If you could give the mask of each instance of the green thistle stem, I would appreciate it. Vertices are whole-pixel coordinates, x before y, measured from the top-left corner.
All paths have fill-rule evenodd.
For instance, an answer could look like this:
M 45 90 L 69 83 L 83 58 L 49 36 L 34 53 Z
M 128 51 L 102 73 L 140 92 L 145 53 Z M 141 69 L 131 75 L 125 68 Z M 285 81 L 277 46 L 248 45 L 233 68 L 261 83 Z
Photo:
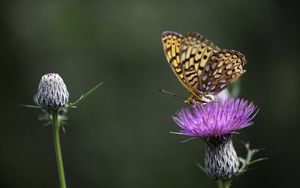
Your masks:
M 231 182 L 229 181 L 218 180 L 217 182 L 218 188 L 230 188 Z
M 60 182 L 60 188 L 67 188 L 66 183 L 64 171 L 62 156 L 60 142 L 59 132 L 60 128 L 60 122 L 58 118 L 58 112 L 52 112 L 52 124 L 53 132 L 54 142 L 56 158 L 57 161 L 58 171 Z

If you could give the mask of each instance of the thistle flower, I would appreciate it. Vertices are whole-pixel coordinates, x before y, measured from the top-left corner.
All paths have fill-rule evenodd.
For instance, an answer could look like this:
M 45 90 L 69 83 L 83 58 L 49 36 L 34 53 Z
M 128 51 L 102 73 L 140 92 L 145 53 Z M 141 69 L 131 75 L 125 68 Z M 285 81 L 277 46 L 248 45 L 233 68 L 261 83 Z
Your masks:
M 241 129 L 250 126 L 257 110 L 257 108 L 254 104 L 242 99 L 228 99 L 224 100 L 221 100 L 217 102 L 210 102 L 204 106 L 196 105 L 190 108 L 183 109 L 177 113 L 178 114 L 172 118 L 181 129 L 179 132 L 175 132 L 175 134 L 190 136 L 196 138 L 200 138 L 204 140 L 206 145 L 205 164 L 207 173 L 214 179 L 227 180 L 231 178 L 239 169 L 239 161 L 231 139 L 233 134 L 237 133 Z
M 57 111 L 64 107 L 68 104 L 69 94 L 65 84 L 63 80 L 58 74 L 54 73 L 50 73 L 43 76 L 42 77 L 39 84 L 37 95 L 37 101 L 39 105 L 43 108 L 48 111 Z

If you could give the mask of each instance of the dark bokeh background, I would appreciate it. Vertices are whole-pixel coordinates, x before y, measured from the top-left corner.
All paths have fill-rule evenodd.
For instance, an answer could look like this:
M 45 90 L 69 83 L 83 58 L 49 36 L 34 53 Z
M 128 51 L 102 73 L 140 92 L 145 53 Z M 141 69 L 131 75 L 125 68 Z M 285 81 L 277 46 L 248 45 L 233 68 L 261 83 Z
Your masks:
M 250 1 L 227 0 L 223 1 L 178 0 L 162 1 L 121 0 L 101 1 L 49 1 L 30 0 L 26 1 L 1 1 L 0 10 L 1 112 L 0 155 L 0 188 L 48 188 L 59 187 L 52 141 L 51 128 L 42 126 L 44 122 L 38 121 L 40 110 L 23 108 L 19 104 L 31 104 L 41 76 L 46 73 L 55 72 L 61 75 L 68 87 L 72 101 L 99 82 L 105 80 L 105 84 L 76 109 L 70 111 L 66 132 L 62 138 L 62 144 L 68 187 L 149 188 L 215 187 L 214 182 L 209 179 L 195 166 L 195 162 L 203 162 L 204 153 L 203 144 L 199 139 L 183 144 L 179 142 L 187 138 L 168 133 L 178 130 L 170 118 L 183 105 L 182 101 L 158 92 L 159 88 L 170 90 L 187 97 L 187 92 L 179 83 L 169 67 L 163 54 L 160 38 L 162 31 L 169 30 L 180 32 L 198 31 L 221 47 L 239 50 L 246 55 L 248 61 L 246 74 L 242 76 L 242 97 L 254 101 L 261 108 L 253 127 L 243 130 L 240 135 L 235 136 L 236 149 L 240 155 L 246 155 L 241 142 L 250 141 L 253 147 L 266 149 L 259 156 L 266 156 L 270 159 L 258 164 L 244 176 L 234 180 L 233 187 L 295 187 L 298 183 L 300 165 L 299 122 L 297 115 L 299 114 L 299 41 L 299 12 L 297 6 L 287 1 L 256 0 Z

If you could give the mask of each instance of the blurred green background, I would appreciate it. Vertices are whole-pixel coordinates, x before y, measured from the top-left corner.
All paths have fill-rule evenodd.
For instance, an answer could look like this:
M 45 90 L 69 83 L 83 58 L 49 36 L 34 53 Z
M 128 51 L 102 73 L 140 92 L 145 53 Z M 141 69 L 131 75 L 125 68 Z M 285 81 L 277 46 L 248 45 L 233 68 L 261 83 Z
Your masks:
M 242 141 L 250 141 L 254 148 L 266 148 L 258 156 L 267 156 L 268 160 L 258 164 L 246 174 L 234 180 L 233 187 L 293 187 L 298 186 L 300 145 L 298 140 L 300 128 L 297 116 L 299 112 L 299 44 L 300 40 L 299 13 L 298 7 L 290 1 L 252 0 L 245 1 L 239 0 L 209 1 L 191 0 L 183 1 L 175 0 L 165 1 L 159 0 L 145 1 L 139 0 L 83 1 L 40 1 L 36 0 L 18 1 L 1 1 L 0 12 L 1 104 L 0 171 L 1 175 L 0 188 L 53 188 L 59 186 L 53 147 L 51 127 L 45 127 L 38 117 L 42 114 L 39 110 L 20 107 L 19 104 L 33 104 L 33 98 L 42 75 L 51 72 L 59 73 L 67 85 L 71 101 L 104 79 L 106 83 L 76 109 L 69 111 L 66 132 L 62 137 L 62 145 L 66 176 L 69 187 L 142 188 L 216 187 L 215 183 L 196 167 L 195 162 L 203 163 L 204 153 L 204 146 L 200 139 L 181 144 L 187 138 L 169 133 L 178 130 L 170 117 L 183 106 L 183 101 L 159 92 L 159 88 L 169 90 L 184 96 L 189 96 L 171 71 L 163 54 L 160 38 L 163 31 L 168 30 L 180 32 L 197 31 L 223 48 L 236 49 L 245 54 L 248 62 L 246 66 L 247 72 L 242 78 L 242 90 L 241 97 L 254 101 L 260 108 L 253 127 L 243 130 L 240 135 L 235 135 L 235 145 L 239 155 L 245 155 Z

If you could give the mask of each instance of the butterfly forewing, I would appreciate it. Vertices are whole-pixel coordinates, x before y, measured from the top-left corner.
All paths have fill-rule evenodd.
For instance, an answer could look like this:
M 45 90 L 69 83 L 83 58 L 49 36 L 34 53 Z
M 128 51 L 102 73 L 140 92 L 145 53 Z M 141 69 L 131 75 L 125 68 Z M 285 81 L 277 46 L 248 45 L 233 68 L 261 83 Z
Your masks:
M 171 32 L 167 31 L 162 34 L 162 42 L 165 55 L 168 61 L 171 68 L 181 83 L 189 90 L 191 90 L 190 89 L 187 84 L 187 83 L 183 74 L 182 68 L 182 64 L 180 60 L 180 49 L 183 37 L 181 34 L 175 32 Z

